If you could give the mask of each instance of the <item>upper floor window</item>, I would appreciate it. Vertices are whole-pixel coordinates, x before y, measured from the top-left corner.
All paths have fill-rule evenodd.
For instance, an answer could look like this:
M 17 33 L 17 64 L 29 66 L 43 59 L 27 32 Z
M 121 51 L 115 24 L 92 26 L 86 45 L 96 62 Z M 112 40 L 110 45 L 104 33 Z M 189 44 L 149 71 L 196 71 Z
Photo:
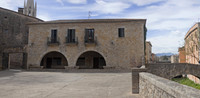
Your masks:
M 124 28 L 118 28 L 118 37 L 125 37 L 124 30 Z
M 55 29 L 53 30 L 51 30 L 51 41 L 52 43 L 56 43 L 57 41 L 57 30 Z
M 85 42 L 94 42 L 94 29 L 86 29 L 85 32 Z
M 75 43 L 75 29 L 68 29 L 67 38 L 67 42 L 70 43 Z

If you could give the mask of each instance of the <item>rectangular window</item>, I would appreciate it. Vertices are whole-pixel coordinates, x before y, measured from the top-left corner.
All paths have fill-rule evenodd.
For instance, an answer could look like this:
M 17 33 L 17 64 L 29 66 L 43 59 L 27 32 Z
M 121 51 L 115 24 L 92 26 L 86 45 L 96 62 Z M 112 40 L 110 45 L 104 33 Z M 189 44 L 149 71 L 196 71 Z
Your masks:
M 57 41 L 57 30 L 55 29 L 53 30 L 51 30 L 51 41 L 52 43 L 56 43 Z
M 118 36 L 121 37 L 125 37 L 124 30 L 124 28 L 118 28 Z
M 94 29 L 86 29 L 85 32 L 85 41 L 88 42 L 94 42 Z
M 75 43 L 75 29 L 68 29 L 67 40 L 67 42 L 71 43 Z

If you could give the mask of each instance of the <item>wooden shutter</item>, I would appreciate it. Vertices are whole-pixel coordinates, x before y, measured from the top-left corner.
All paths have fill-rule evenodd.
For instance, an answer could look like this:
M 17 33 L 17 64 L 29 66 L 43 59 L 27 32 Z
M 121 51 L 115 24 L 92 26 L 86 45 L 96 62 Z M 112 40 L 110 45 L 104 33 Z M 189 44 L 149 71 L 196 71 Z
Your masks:
M 72 29 L 72 41 L 75 42 L 75 29 Z

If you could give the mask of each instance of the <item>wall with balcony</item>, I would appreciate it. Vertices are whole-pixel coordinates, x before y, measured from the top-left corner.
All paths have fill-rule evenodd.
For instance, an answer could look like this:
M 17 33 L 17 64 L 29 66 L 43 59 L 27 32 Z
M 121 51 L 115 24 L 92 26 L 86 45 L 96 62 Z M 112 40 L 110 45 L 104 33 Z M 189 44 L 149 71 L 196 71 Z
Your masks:
M 104 58 L 106 62 L 106 66 L 108 67 L 123 68 L 127 68 L 139 66 L 142 64 L 142 58 L 144 55 L 144 29 L 145 21 L 143 20 L 138 20 L 138 21 L 116 22 L 97 23 L 93 22 L 89 23 L 85 22 L 81 23 L 58 23 L 38 24 L 30 25 L 29 34 L 28 57 L 28 65 L 40 66 L 40 63 L 43 56 L 47 53 L 51 51 L 56 51 L 61 53 L 67 58 L 69 67 L 75 67 L 76 65 L 77 60 L 81 54 L 87 51 L 95 51 L 101 54 Z M 59 45 L 50 45 L 46 44 L 48 43 L 47 37 L 51 37 L 51 30 L 53 29 L 57 29 L 57 34 L 59 38 Z M 67 40 L 67 30 L 70 29 L 74 29 L 76 30 L 75 35 L 75 43 Z M 94 39 L 90 40 L 89 39 L 85 39 L 85 29 L 94 29 Z M 125 28 L 125 37 L 119 38 L 118 35 L 118 28 Z

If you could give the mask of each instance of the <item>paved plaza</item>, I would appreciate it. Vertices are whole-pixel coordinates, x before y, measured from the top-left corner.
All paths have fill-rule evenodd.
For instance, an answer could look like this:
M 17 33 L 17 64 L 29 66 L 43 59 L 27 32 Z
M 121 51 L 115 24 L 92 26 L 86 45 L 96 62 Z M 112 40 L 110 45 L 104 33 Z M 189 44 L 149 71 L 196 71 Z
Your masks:
M 31 71 L 11 70 L 8 70 L 6 71 L 1 71 L 0 74 L 0 97 L 3 98 L 138 98 L 139 96 L 131 93 L 131 73 L 129 72 L 114 72 L 110 73 L 100 72 L 95 72 L 95 70 L 91 72 L 53 72 L 46 71 L 46 72 L 39 71 L 35 72 Z

